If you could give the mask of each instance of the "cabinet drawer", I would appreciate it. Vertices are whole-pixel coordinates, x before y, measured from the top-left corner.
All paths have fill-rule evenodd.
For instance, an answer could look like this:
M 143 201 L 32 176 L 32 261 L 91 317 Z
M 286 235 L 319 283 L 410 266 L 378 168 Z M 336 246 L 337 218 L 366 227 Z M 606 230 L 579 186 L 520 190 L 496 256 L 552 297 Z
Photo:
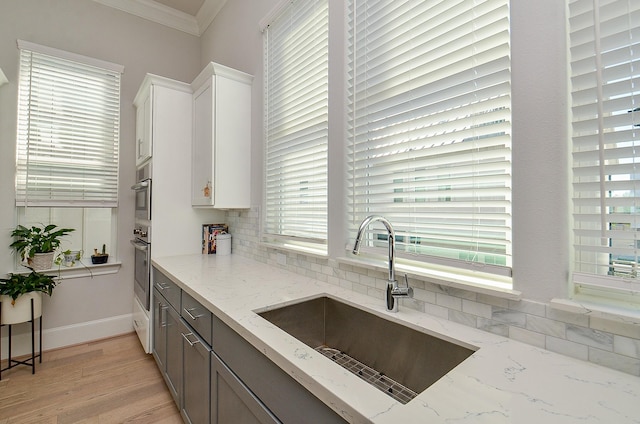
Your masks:
M 187 293 L 183 291 L 182 294 L 182 304 L 181 315 L 184 319 L 198 334 L 198 335 L 210 345 L 212 344 L 212 313 L 195 299 Z
M 152 276 L 153 280 L 153 285 L 157 292 L 163 295 L 170 305 L 177 311 L 179 311 L 181 306 L 180 300 L 181 298 L 181 289 L 172 281 L 165 275 L 161 272 L 155 268 L 153 268 Z

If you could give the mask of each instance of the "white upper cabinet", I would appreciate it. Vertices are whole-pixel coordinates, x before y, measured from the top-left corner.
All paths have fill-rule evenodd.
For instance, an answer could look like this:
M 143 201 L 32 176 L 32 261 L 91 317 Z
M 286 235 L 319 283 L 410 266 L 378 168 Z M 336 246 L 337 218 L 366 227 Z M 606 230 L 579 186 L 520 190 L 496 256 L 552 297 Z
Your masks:
M 251 92 L 252 76 L 216 63 L 209 63 L 191 85 L 193 92 L 193 114 L 194 120 L 192 154 L 192 184 L 191 189 L 192 205 L 196 207 L 211 207 L 223 209 L 250 208 L 251 114 Z

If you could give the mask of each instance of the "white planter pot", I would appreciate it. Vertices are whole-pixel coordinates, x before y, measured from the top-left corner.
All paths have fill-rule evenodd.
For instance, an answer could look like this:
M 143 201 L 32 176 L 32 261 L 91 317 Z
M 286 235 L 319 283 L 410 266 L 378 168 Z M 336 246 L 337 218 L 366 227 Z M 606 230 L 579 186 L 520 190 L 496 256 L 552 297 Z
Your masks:
M 36 253 L 33 258 L 28 259 L 29 266 L 35 271 L 52 269 L 53 263 L 54 252 L 49 252 L 47 253 Z
M 15 304 L 12 305 L 12 297 L 4 295 L 0 296 L 1 309 L 0 320 L 0 324 L 15 324 L 32 320 L 31 311 L 31 299 L 34 298 L 34 311 L 33 318 L 39 318 L 42 314 L 42 292 L 31 292 L 20 296 L 16 299 Z

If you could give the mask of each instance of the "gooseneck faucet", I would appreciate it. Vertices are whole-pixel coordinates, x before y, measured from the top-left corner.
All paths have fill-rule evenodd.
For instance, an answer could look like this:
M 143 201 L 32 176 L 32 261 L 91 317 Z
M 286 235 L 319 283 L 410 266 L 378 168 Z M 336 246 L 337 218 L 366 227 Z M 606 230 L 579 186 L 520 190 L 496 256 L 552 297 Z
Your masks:
M 405 273 L 405 279 L 406 287 L 399 287 L 395 274 L 395 232 L 390 222 L 383 216 L 372 215 L 365 218 L 362 222 L 358 230 L 352 253 L 357 256 L 359 253 L 362 236 L 364 232 L 371 223 L 377 221 L 382 223 L 386 228 L 388 235 L 388 277 L 386 293 L 386 306 L 388 311 L 398 312 L 398 303 L 395 298 L 404 297 L 413 297 L 413 289 L 408 284 L 408 280 Z

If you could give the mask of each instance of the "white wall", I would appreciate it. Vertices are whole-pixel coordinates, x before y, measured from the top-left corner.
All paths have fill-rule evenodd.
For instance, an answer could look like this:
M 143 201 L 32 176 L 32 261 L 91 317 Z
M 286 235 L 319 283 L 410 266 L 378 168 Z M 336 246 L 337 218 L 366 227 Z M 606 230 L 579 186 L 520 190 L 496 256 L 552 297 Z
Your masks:
M 134 169 L 135 111 L 133 107 L 133 99 L 144 76 L 148 72 L 183 81 L 190 82 L 200 71 L 200 39 L 87 0 L 0 0 L 0 65 L 10 82 L 0 88 L 0 274 L 13 271 L 13 255 L 8 247 L 10 240 L 9 233 L 15 226 L 14 172 L 18 60 L 19 52 L 16 46 L 16 38 L 124 65 L 125 69 L 122 79 L 121 114 L 121 137 L 120 188 L 117 249 L 122 266 L 118 273 L 107 276 L 66 280 L 57 287 L 51 299 L 45 297 L 43 325 L 45 330 L 44 348 L 63 343 L 77 343 L 77 338 L 109 336 L 110 332 L 122 330 L 131 331 L 131 313 L 133 294 L 133 249 L 129 242 L 133 225 L 133 194 L 129 188 L 135 180 Z
M 569 179 L 567 93 L 567 75 L 565 41 L 565 2 L 556 0 L 511 1 L 512 55 L 513 160 L 513 267 L 515 288 L 523 292 L 525 298 L 543 301 L 567 295 L 570 264 L 569 225 Z

